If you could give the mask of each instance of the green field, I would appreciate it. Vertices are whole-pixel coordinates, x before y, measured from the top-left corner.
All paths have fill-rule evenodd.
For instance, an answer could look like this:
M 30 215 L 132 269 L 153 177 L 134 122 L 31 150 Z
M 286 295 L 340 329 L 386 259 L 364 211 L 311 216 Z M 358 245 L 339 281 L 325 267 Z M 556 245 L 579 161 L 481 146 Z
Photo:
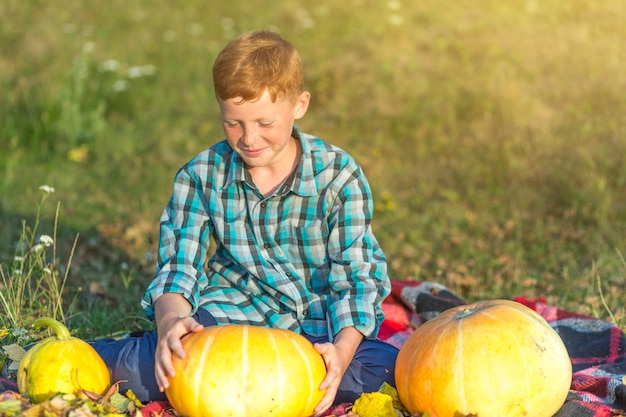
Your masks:
M 9 309 L 0 309 L 0 329 L 26 328 L 35 316 L 48 313 L 56 293 L 61 293 L 65 319 L 76 332 L 89 337 L 150 327 L 139 308 L 139 300 L 152 275 L 159 216 L 168 198 L 175 171 L 193 155 L 223 138 L 212 88 L 211 67 L 217 52 L 237 33 L 260 28 L 277 30 L 300 50 L 305 66 L 307 88 L 313 93 L 311 107 L 299 127 L 348 150 L 361 163 L 371 183 L 376 203 L 374 229 L 388 258 L 392 279 L 439 281 L 468 300 L 489 298 L 542 297 L 559 307 L 625 323 L 626 229 L 626 42 L 626 9 L 621 1 L 546 0 L 330 1 L 216 1 L 154 2 L 113 0 L 98 8 L 88 1 L 4 0 L 0 5 L 0 247 L 3 276 L 0 287 L 10 306 L 23 311 L 11 320 Z M 56 235 L 55 244 L 45 255 L 63 289 L 41 279 L 43 268 L 34 268 L 21 296 L 16 293 L 15 258 L 24 222 L 38 234 Z M 42 205 L 41 184 L 56 189 Z M 33 302 L 33 294 L 48 294 L 39 302 Z

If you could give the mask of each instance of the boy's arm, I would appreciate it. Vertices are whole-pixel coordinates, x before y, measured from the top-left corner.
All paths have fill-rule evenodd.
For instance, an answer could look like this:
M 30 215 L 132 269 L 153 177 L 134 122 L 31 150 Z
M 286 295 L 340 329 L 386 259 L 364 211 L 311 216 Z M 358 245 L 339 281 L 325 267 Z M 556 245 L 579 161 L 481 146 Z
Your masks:
M 383 319 L 381 304 L 383 300 L 391 291 L 391 285 L 387 272 L 387 265 L 385 256 L 371 229 L 373 206 L 371 191 L 363 173 L 357 167 L 356 171 L 345 170 L 344 176 L 350 174 L 349 179 L 342 186 L 328 221 L 331 230 L 328 243 L 328 254 L 331 260 L 331 269 L 329 275 L 329 283 L 336 296 L 328 307 L 328 318 L 331 331 L 330 337 L 340 329 L 353 327 L 368 338 L 375 338 Z
M 202 185 L 194 172 L 188 167 L 184 167 L 177 173 L 174 183 L 174 188 L 169 201 L 161 217 L 157 270 L 154 278 L 150 283 L 142 300 L 141 304 L 148 318 L 154 318 L 156 300 L 168 293 L 176 293 L 182 295 L 191 306 L 191 312 L 195 311 L 202 285 L 206 285 L 206 278 L 203 266 L 210 241 L 210 227 L 209 216 L 206 210 Z
M 168 323 L 176 320 L 180 318 L 189 316 L 191 311 L 191 307 L 189 303 L 181 294 L 171 293 L 166 293 L 158 298 L 155 304 L 155 318 L 157 330 L 168 328 Z

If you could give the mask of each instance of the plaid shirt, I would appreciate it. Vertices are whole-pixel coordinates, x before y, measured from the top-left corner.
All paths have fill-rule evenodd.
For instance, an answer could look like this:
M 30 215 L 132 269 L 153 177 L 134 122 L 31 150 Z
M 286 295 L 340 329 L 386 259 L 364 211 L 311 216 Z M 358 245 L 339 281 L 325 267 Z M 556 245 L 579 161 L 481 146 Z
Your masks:
M 241 159 L 224 140 L 201 153 L 181 168 L 175 177 L 173 193 L 162 215 L 157 271 L 142 300 L 142 306 L 148 317 L 154 318 L 153 303 L 163 293 L 180 293 L 191 303 L 193 313 L 202 307 L 214 316 L 219 324 L 248 324 L 289 329 L 315 336 L 334 335 L 344 327 L 354 327 L 367 337 L 375 338 L 383 319 L 382 300 L 391 292 L 385 257 L 371 229 L 373 202 L 368 182 L 355 160 L 342 150 L 310 135 L 301 133 L 294 126 L 294 136 L 301 141 L 303 154 L 297 169 L 273 195 L 265 198 L 256 188 Z M 214 256 L 207 260 L 211 236 L 215 246 Z

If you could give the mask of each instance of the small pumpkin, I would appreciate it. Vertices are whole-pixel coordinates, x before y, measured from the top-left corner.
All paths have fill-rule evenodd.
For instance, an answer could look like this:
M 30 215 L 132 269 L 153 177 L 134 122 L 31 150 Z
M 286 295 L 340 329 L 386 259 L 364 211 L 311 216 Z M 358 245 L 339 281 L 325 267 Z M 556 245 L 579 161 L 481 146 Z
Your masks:
M 110 386 L 110 375 L 106 364 L 93 347 L 83 340 L 71 336 L 68 329 L 61 323 L 51 318 L 38 318 L 33 324 L 34 328 L 48 327 L 56 334 L 39 342 L 26 352 L 20 361 L 17 378 L 19 392 L 35 404 L 45 401 L 58 393 L 77 394 L 84 390 L 103 395 Z
M 309 417 L 325 393 L 318 388 L 326 374 L 325 364 L 321 356 L 307 339 L 293 331 L 244 325 L 209 326 L 200 332 L 187 334 L 182 340 L 185 358 L 173 357 L 175 376 L 170 378 L 170 385 L 166 391 L 167 398 L 176 411 L 186 417 L 268 417 Z
M 440 417 L 475 415 L 482 417 L 516 417 L 520 416 L 547 417 L 553 416 L 563 404 L 569 391 L 572 375 L 571 361 L 561 338 L 539 314 L 519 302 L 497 299 L 482 301 L 449 309 L 418 327 L 401 348 L 397 358 L 395 373 L 397 391 L 404 406 L 412 413 L 430 413 Z

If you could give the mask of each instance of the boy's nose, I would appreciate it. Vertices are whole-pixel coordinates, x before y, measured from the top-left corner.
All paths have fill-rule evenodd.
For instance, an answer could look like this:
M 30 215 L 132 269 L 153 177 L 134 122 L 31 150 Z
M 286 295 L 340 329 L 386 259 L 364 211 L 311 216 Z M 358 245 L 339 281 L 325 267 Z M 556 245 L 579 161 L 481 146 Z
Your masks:
M 255 141 L 256 136 L 256 132 L 253 128 L 247 127 L 246 127 L 242 129 L 242 133 L 241 140 L 244 144 L 249 145 L 254 143 Z

